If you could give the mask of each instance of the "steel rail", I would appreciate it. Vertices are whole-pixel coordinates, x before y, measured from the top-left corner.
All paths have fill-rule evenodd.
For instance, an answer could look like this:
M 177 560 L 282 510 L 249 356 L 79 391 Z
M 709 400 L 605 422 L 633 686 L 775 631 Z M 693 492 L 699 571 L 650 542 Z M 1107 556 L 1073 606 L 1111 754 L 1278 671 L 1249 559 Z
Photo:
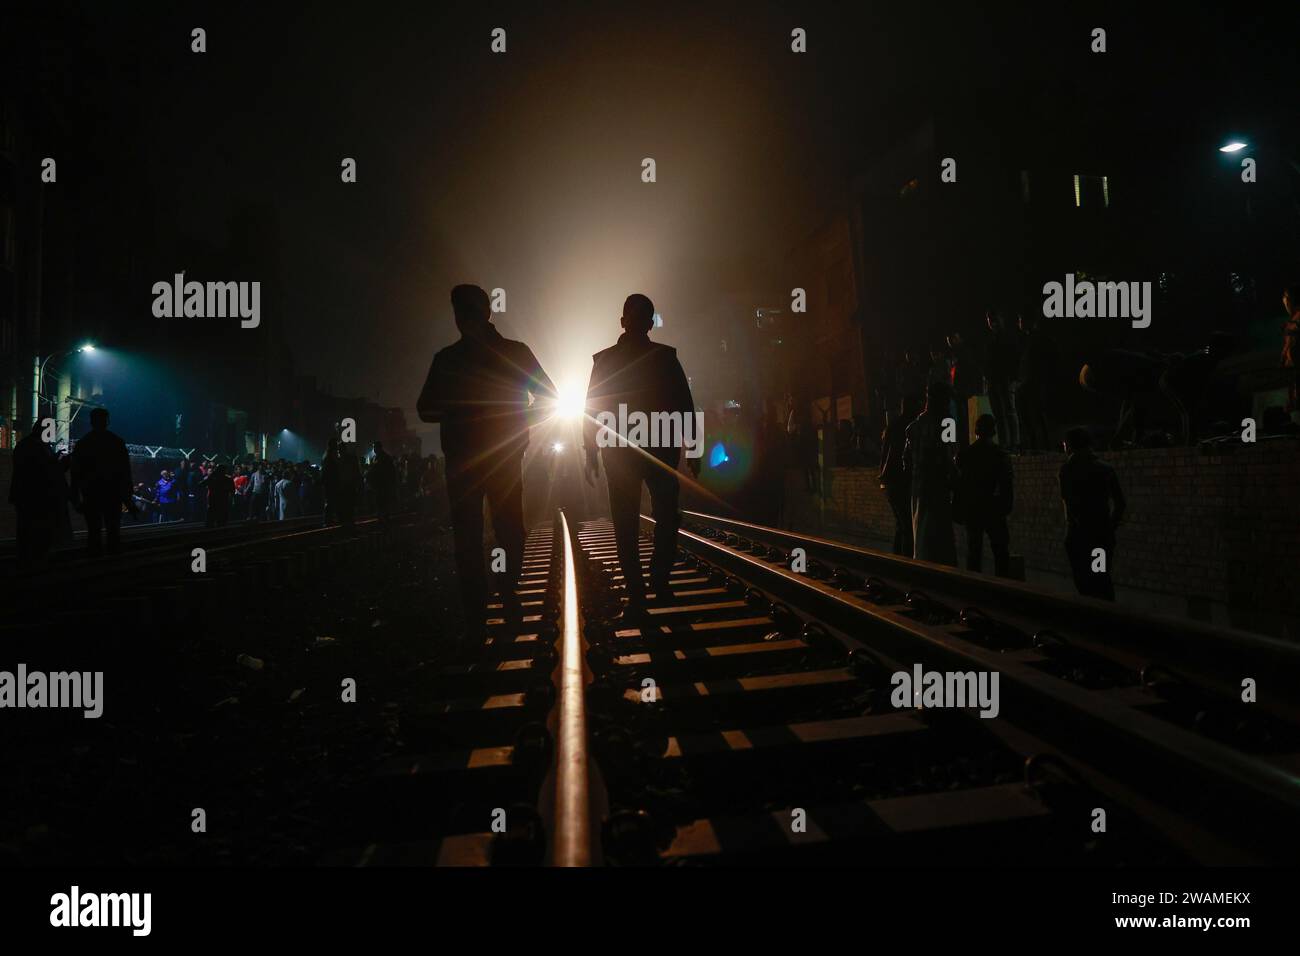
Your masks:
M 885 553 L 841 542 L 705 513 L 683 511 L 683 518 L 784 548 L 804 547 L 808 556 L 888 579 L 892 576 L 940 597 L 939 591 L 963 601 L 1021 615 L 1044 627 L 1057 628 L 1079 636 L 1083 647 L 1139 667 L 1151 661 L 1192 668 L 1198 678 L 1224 692 L 1240 693 L 1240 677 L 1266 675 L 1284 686 L 1300 679 L 1300 644 L 1259 634 L 1125 608 L 1114 603 L 1050 592 L 1022 583 Z M 1230 658 L 1241 674 L 1225 672 L 1224 660 Z M 1103 635 L 1104 639 L 1089 640 L 1086 633 Z
M 1077 750 L 1105 765 L 1107 748 L 1118 747 L 1149 770 L 1160 765 L 1169 781 L 1183 780 L 1189 770 L 1218 785 L 1229 784 L 1251 794 L 1257 816 L 1294 821 L 1300 813 L 1300 779 L 1290 769 L 1236 751 L 1095 693 L 1033 670 L 1011 656 L 994 653 L 887 609 L 846 594 L 826 584 L 742 553 L 681 528 L 677 534 L 680 545 L 843 631 L 858 646 L 901 657 L 954 669 L 974 667 L 1002 673 L 1004 713 L 1012 702 L 1057 746 Z M 653 518 L 641 515 L 642 528 L 654 528 Z
M 591 864 L 591 822 L 589 792 L 590 770 L 588 763 L 585 700 L 584 671 L 574 548 L 566 516 L 560 511 L 560 531 L 563 542 L 563 598 L 560 635 L 561 644 L 558 743 L 556 763 L 556 814 L 553 859 L 556 866 L 579 867 Z

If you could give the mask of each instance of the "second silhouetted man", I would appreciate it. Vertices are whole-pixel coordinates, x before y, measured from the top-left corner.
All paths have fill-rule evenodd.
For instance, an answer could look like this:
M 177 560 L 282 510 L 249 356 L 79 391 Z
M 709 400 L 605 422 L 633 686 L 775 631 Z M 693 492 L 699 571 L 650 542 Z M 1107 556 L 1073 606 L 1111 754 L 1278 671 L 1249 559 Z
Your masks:
M 626 298 L 620 322 L 624 331 L 615 344 L 593 356 L 594 362 L 588 389 L 584 438 L 588 479 L 593 482 L 598 470 L 598 454 L 605 465 L 617 550 L 626 588 L 628 615 L 642 612 L 646 596 L 639 555 L 638 532 L 642 482 L 648 487 L 655 522 L 654 549 L 650 567 L 651 588 L 660 598 L 667 592 L 679 525 L 679 486 L 676 474 L 684 443 L 703 441 L 696 428 L 695 410 L 688 382 L 674 348 L 651 341 L 647 336 L 654 323 L 654 306 L 648 297 L 637 293 Z M 643 441 L 633 435 L 623 435 L 627 443 L 596 422 L 600 416 L 608 420 L 650 422 Z M 657 430 L 652 423 L 673 420 L 675 426 Z M 699 457 L 687 457 L 693 472 L 698 475 Z
M 461 339 L 436 353 L 417 406 L 422 421 L 439 423 L 454 536 L 456 561 L 468 635 L 472 640 L 482 636 L 487 593 L 483 547 L 483 500 L 490 504 L 496 540 L 505 552 L 505 571 L 498 574 L 498 589 L 507 608 L 517 609 L 515 589 L 523 559 L 525 533 L 522 508 L 522 459 L 528 443 L 530 397 L 553 399 L 555 388 L 526 344 L 504 338 L 491 323 L 489 297 L 481 287 L 461 284 L 452 290 L 451 301 Z

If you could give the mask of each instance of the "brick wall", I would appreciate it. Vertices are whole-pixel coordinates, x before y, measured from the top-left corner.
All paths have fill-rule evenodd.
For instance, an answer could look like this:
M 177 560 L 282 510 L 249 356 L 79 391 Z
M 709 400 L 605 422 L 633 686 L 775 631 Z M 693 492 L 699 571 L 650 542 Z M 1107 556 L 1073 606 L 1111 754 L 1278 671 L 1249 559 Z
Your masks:
M 1210 448 L 1137 450 L 1103 455 L 1117 470 L 1129 507 L 1118 536 L 1113 568 L 1117 586 L 1178 596 L 1194 611 L 1197 604 L 1219 604 L 1281 615 L 1300 616 L 1300 442 L 1285 440 Z M 821 501 L 794 487 L 788 489 L 788 523 L 796 529 L 875 544 L 892 540 L 893 518 L 873 468 L 833 468 L 828 478 L 829 494 Z M 1027 568 L 1064 576 L 1070 573 L 1063 549 L 1064 523 L 1057 478 L 1062 456 L 1044 454 L 1015 457 L 1016 505 L 1011 521 L 1012 551 L 1023 555 Z

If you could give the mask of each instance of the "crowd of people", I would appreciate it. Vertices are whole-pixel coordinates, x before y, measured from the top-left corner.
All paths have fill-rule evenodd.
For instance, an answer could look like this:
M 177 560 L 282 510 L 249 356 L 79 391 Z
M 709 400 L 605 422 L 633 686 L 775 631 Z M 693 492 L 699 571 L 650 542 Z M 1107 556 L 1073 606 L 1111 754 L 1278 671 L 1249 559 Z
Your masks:
M 1060 378 L 1057 348 L 1036 317 L 1017 314 L 1013 324 L 999 311 L 987 310 L 984 317 L 985 329 L 978 343 L 968 343 L 959 331 L 947 335 L 943 346 L 934 346 L 924 358 L 911 349 L 902 353 L 892 376 L 886 376 L 876 393 L 880 406 L 902 415 L 915 415 L 922 405 L 928 384 L 939 381 L 949 387 L 951 411 L 962 436 L 970 433 L 969 400 L 979 395 L 987 398 L 988 412 L 996 421 L 998 445 L 1011 452 L 1049 450 L 1051 437 L 1047 416 L 1049 391 Z
M 279 521 L 320 514 L 325 524 L 351 524 L 357 513 L 391 514 L 395 510 L 413 509 L 435 496 L 441 473 L 438 457 L 408 454 L 392 457 L 377 440 L 369 457 L 361 459 L 345 445 L 332 438 L 322 461 L 255 460 L 234 464 L 182 461 L 177 469 L 163 468 L 154 482 L 136 482 L 131 496 L 143 520 L 159 523 L 189 521 L 218 527 L 233 521 Z
M 999 421 L 993 414 L 979 414 L 974 424 L 975 441 L 960 441 L 952 417 L 952 388 L 938 379 L 927 385 L 924 407 L 914 418 L 904 413 L 891 421 L 884 435 L 880 480 L 896 522 L 893 553 L 957 567 L 955 525 L 966 526 L 966 570 L 981 572 L 985 537 L 993 554 L 995 575 L 1011 575 L 1008 519 L 1014 507 L 1014 473 L 1008 452 L 993 440 L 999 433 Z M 1065 435 L 1067 458 L 1058 475 L 1066 522 L 1065 550 L 1079 594 L 1113 601 L 1115 534 L 1127 506 L 1114 469 L 1094 454 L 1089 430 L 1073 427 Z
M 16 445 L 9 499 L 16 511 L 18 548 L 23 566 L 30 571 L 42 568 L 52 548 L 72 544 L 70 509 L 83 514 L 88 532 L 87 547 L 92 555 L 101 554 L 106 537 L 108 553 L 119 551 L 122 515 L 153 523 L 193 522 L 216 528 L 237 521 L 278 521 L 320 515 L 325 526 L 337 524 L 351 529 L 357 514 L 373 514 L 386 521 L 394 512 L 421 509 L 436 519 L 447 509 L 442 494 L 442 467 L 437 456 L 390 455 L 379 440 L 372 443 L 368 457 L 360 458 L 350 444 L 331 439 L 320 463 L 258 460 L 232 463 L 182 460 L 175 468 L 163 467 L 152 482 L 135 480 L 126 442 L 108 429 L 109 411 L 99 407 L 90 413 L 91 431 L 76 442 L 70 454 L 57 452 L 34 430 Z

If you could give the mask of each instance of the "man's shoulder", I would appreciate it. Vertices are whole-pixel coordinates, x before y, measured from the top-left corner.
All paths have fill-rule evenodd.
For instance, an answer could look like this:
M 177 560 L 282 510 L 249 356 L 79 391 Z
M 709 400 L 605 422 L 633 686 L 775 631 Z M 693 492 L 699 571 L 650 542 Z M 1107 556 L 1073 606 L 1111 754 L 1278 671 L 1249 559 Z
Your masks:
M 435 354 L 433 360 L 435 364 L 449 360 L 453 360 L 460 356 L 465 350 L 465 339 L 462 338 L 438 350 Z
M 126 443 L 120 436 L 113 432 L 105 430 L 106 431 L 91 431 L 77 442 L 77 447 L 85 447 L 93 449 L 102 446 L 114 448 L 125 447 Z
M 516 365 L 525 370 L 535 361 L 533 351 L 527 343 L 517 340 L 502 338 L 500 345 L 501 352 L 509 357 Z
M 639 355 L 649 354 L 659 357 L 667 357 L 676 358 L 677 348 L 652 340 L 645 340 L 647 347 L 639 348 L 628 354 Z M 592 355 L 593 361 L 598 362 L 628 352 L 627 346 L 621 343 L 616 343 Z

